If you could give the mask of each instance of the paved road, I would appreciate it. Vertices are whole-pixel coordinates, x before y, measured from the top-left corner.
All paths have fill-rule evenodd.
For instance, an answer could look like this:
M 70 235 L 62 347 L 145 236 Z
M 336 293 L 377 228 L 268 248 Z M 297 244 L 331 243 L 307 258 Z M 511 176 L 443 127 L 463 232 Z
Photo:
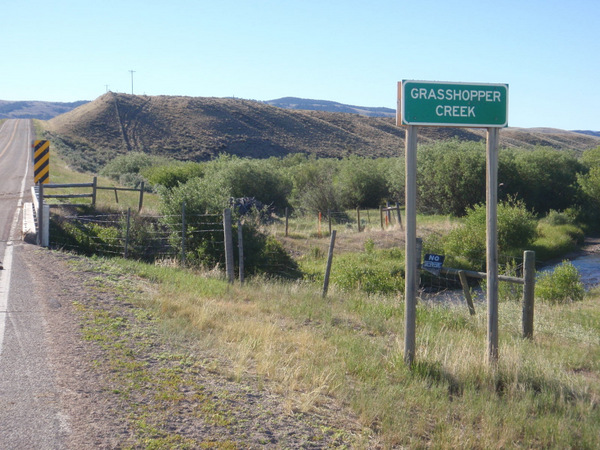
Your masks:
M 32 276 L 23 256 L 25 251 L 21 236 L 21 207 L 23 201 L 30 201 L 30 189 L 33 179 L 30 154 L 32 135 L 32 129 L 30 120 L 9 120 L 4 123 L 0 130 L 0 260 L 4 266 L 0 273 L 0 449 L 50 449 L 65 448 L 64 441 L 68 431 L 66 418 L 60 410 L 58 402 L 59 394 L 54 383 L 55 375 L 48 362 L 47 325 L 44 315 L 44 299 L 34 293 Z

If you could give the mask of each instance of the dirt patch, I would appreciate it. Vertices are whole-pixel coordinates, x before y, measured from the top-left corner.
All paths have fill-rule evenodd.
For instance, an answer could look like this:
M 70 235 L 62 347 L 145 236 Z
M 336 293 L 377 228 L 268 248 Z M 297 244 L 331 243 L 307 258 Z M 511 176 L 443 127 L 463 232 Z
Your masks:
M 138 302 L 139 298 L 152 295 L 151 285 L 120 274 L 107 273 L 91 260 L 25 245 L 24 258 L 32 270 L 35 293 L 43 297 L 48 326 L 50 363 L 55 372 L 68 434 L 68 448 L 114 448 L 155 446 L 159 448 L 283 448 L 377 447 L 351 412 L 336 400 L 329 399 L 306 413 L 296 410 L 270 388 L 268 380 L 259 380 L 250 373 L 234 380 L 226 369 L 232 365 L 225 355 L 202 354 L 190 343 L 169 335 L 162 320 Z

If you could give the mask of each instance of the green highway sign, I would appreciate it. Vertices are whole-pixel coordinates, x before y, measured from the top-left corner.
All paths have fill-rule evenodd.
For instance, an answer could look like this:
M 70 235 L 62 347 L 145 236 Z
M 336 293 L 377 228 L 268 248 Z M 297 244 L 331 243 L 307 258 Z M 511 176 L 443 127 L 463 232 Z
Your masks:
M 463 83 L 404 80 L 398 83 L 398 94 L 397 125 L 475 127 L 508 127 L 508 84 Z

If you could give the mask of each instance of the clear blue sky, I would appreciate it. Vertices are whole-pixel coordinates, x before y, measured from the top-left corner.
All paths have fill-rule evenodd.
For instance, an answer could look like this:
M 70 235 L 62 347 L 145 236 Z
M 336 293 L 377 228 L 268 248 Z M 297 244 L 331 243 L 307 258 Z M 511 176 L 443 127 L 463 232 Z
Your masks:
M 509 125 L 516 127 L 547 127 L 600 130 L 600 33 L 598 27 L 600 4 L 597 0 L 460 0 L 456 1 L 440 0 L 209 0 L 8 0 L 0 8 L 0 100 L 91 101 L 109 90 L 131 93 L 131 69 L 135 94 L 228 97 L 268 100 L 286 96 L 331 100 L 354 105 L 396 107 L 396 82 L 403 79 L 501 83 L 509 83 Z

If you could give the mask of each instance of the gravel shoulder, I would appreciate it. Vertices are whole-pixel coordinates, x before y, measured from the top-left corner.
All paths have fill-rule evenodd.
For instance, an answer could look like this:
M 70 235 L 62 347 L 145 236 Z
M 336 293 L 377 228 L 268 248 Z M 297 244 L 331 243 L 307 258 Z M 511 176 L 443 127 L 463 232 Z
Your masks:
M 258 380 L 250 374 L 239 379 L 232 378 L 226 355 L 203 354 L 195 351 L 194 346 L 172 335 L 174 331 L 139 302 L 152 295 L 152 287 L 147 282 L 101 271 L 93 260 L 25 245 L 24 257 L 32 272 L 34 294 L 44 299 L 50 364 L 54 370 L 67 432 L 67 448 L 324 448 L 375 448 L 379 447 L 348 410 L 333 399 L 316 406 L 309 414 L 293 410 L 280 395 L 269 389 L 268 381 Z

